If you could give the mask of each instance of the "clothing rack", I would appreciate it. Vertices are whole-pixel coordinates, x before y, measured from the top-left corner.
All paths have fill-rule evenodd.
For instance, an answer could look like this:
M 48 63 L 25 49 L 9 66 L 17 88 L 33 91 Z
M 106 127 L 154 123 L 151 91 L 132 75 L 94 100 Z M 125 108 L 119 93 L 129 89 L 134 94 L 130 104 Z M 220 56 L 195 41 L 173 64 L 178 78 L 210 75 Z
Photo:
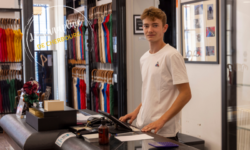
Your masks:
M 87 108 L 91 110 L 95 110 L 93 100 L 92 94 L 91 87 L 93 87 L 92 83 L 101 83 L 93 79 L 91 74 L 93 70 L 104 70 L 112 72 L 112 80 L 114 100 L 113 109 L 112 115 L 119 117 L 127 113 L 127 97 L 126 93 L 127 89 L 126 82 L 126 37 L 126 17 L 126 11 L 125 0 L 114 0 L 110 3 L 104 4 L 100 6 L 96 6 L 96 0 L 87 0 L 87 5 L 85 2 L 84 9 L 84 16 L 89 19 L 87 23 L 85 20 L 85 26 L 92 26 L 85 29 L 87 30 L 85 34 L 86 39 L 86 64 L 79 64 L 86 67 L 86 72 L 87 96 Z M 69 88 L 72 83 L 72 68 L 76 66 L 77 64 L 68 63 L 69 57 L 69 53 L 67 53 L 66 58 L 66 76 L 67 94 L 68 106 L 73 107 L 72 98 L 71 100 L 72 95 L 71 88 Z M 110 44 L 107 50 L 109 55 L 103 55 L 104 49 L 99 46 L 102 46 L 98 41 L 100 28 L 103 22 L 106 25 L 105 30 L 109 30 L 108 40 L 101 43 Z M 66 6 L 74 7 L 74 0 L 66 2 Z M 70 14 L 73 14 L 72 10 L 66 8 L 66 14 L 67 18 Z M 105 19 L 105 18 L 108 14 L 110 19 Z M 98 19 L 101 15 L 102 19 Z M 118 49 L 120 51 L 112 51 Z M 102 51 L 98 50 L 102 48 Z M 110 15 L 112 13 L 112 18 Z M 110 26 L 112 23 L 112 27 Z M 68 42 L 69 45 L 69 39 Z
M 21 71 L 19 73 L 21 72 L 21 77 L 19 78 L 23 79 L 23 54 L 22 41 L 21 44 L 21 61 L 19 62 L 0 62 L 0 66 L 9 66 L 9 72 L 13 73 L 13 72 L 17 70 L 17 71 Z M 0 8 L 0 13 L 3 12 L 19 12 L 19 16 L 20 22 L 19 21 L 20 25 L 19 23 L 20 26 L 19 27 L 22 33 L 22 9 L 20 9 L 20 0 L 18 1 L 19 3 L 19 8 Z M 0 116 L 2 114 L 11 114 L 16 112 L 10 111 L 5 111 L 4 113 L 0 112 Z M 12 69 L 13 67 L 15 68 L 15 66 L 19 66 L 21 68 L 19 69 Z M 23 80 L 22 79 L 20 84 L 24 85 L 23 84 Z M 16 90 L 15 92 L 17 92 Z M 2 68 L 1 69 L 2 71 Z

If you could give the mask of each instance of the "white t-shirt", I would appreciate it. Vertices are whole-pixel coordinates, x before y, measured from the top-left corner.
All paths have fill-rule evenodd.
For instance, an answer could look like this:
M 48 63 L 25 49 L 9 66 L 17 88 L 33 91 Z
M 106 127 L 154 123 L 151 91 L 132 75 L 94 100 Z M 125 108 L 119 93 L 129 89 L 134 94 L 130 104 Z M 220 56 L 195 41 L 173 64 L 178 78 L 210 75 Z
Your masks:
M 142 78 L 142 100 L 141 98 L 142 105 L 140 109 L 139 113 L 137 117 L 137 124 L 136 122 L 137 127 L 142 128 L 147 125 L 157 120 L 171 107 L 173 103 L 176 99 L 179 93 L 178 89 L 175 85 L 189 82 L 183 57 L 181 55 L 176 49 L 172 47 L 167 43 L 163 48 L 154 54 L 150 54 L 148 50 L 140 59 L 140 63 Z M 161 128 L 157 133 L 158 134 L 167 137 L 174 137 L 180 129 L 180 125 L 181 113 L 178 113 Z

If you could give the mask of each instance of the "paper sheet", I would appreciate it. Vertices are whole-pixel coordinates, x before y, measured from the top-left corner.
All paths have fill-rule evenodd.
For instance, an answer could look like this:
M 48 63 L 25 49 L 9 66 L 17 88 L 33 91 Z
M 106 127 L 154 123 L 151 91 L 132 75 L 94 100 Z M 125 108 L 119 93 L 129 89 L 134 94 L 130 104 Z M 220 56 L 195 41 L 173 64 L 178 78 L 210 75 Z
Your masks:
M 124 136 L 118 136 L 114 137 L 116 138 L 122 142 L 127 141 L 132 141 L 143 140 L 150 139 L 154 139 L 154 137 L 152 137 L 146 134 L 140 134 L 136 135 Z
M 99 134 L 98 133 L 96 134 L 92 134 L 82 135 L 82 137 L 89 139 L 96 139 L 97 138 L 98 139 L 99 138 Z
M 96 115 L 86 116 L 80 113 L 78 114 L 77 115 L 77 122 L 87 123 L 88 118 L 93 117 L 99 118 L 104 117 L 100 115 Z
M 65 133 L 58 137 L 55 143 L 56 144 L 60 147 L 61 147 L 66 140 L 72 137 L 76 137 L 76 135 L 70 132 L 66 132 L 68 133 Z

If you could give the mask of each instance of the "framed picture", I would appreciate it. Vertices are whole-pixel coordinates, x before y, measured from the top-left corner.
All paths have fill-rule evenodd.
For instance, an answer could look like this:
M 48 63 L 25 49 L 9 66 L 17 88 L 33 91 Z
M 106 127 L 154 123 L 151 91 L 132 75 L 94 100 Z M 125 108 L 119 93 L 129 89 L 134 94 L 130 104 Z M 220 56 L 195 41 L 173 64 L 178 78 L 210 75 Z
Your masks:
M 143 25 L 142 21 L 140 17 L 142 16 L 139 15 L 134 15 L 133 19 L 134 21 L 133 20 L 134 24 L 134 34 L 144 34 L 143 31 Z
M 200 1 L 195 1 L 183 3 L 181 5 L 181 51 L 184 58 L 187 58 L 185 62 L 188 63 L 215 64 L 219 64 L 219 52 L 218 41 L 219 35 L 218 28 L 219 30 L 218 19 L 218 0 L 198 0 Z

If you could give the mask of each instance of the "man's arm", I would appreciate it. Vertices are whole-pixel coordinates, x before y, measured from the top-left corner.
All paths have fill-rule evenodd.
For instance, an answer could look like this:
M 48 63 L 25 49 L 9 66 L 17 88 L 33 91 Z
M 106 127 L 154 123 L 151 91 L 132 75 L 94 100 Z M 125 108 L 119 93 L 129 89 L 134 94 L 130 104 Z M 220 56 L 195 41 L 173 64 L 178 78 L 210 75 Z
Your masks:
M 165 112 L 158 120 L 149 124 L 142 129 L 142 131 L 148 131 L 155 130 L 154 134 L 155 133 L 157 133 L 163 126 L 163 125 L 176 115 L 176 114 L 180 112 L 183 107 L 188 103 L 191 98 L 191 92 L 190 88 L 189 83 L 185 83 L 183 84 L 179 84 L 175 86 L 179 89 L 179 94 L 178 96 L 171 107 L 170 108 L 170 109 Z
M 140 102 L 140 104 L 133 112 L 119 118 L 120 121 L 125 122 L 130 119 L 129 124 L 131 124 L 136 118 L 140 110 L 142 104 Z

